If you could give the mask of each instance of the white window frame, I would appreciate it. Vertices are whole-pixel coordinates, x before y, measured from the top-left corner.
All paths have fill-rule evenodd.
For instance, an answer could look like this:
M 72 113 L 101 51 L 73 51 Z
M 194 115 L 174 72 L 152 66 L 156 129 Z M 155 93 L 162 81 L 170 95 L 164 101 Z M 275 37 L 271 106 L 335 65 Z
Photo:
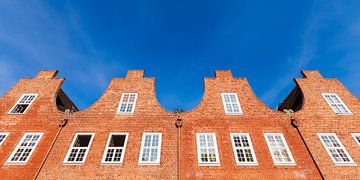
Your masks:
M 332 160 L 335 165 L 338 166 L 354 166 L 356 165 L 352 158 L 342 143 L 337 136 L 336 133 L 317 133 L 318 136 L 323 146 L 326 150 L 328 154 Z M 332 155 L 330 151 L 330 149 L 342 149 L 349 160 L 349 162 L 337 162 Z M 327 147 L 324 141 L 321 137 L 322 136 L 334 136 L 335 138 L 335 139 L 340 146 L 341 147 L 332 148 L 334 147 Z
M 15 148 L 12 152 L 8 159 L 7 160 L 5 164 L 8 165 L 26 165 L 29 160 L 32 156 L 33 152 L 35 151 L 37 146 L 41 140 L 44 133 L 40 132 L 27 132 L 26 134 L 25 132 Z M 27 157 L 25 161 L 13 161 L 11 160 L 13 157 L 17 152 L 19 148 L 30 149 L 31 149 L 31 151 Z M 39 137 L 37 141 L 35 142 L 34 146 L 31 147 L 27 146 L 21 146 L 23 142 L 26 138 L 27 135 L 39 135 Z
M 63 162 L 65 164 L 84 164 L 87 158 L 87 156 L 90 150 L 90 148 L 92 144 L 93 139 L 95 135 L 95 133 L 76 133 L 74 136 L 72 141 L 70 145 L 67 153 Z M 73 149 L 86 149 L 86 151 L 85 153 L 82 161 L 68 161 L 69 156 L 70 156 L 72 148 Z M 89 143 L 87 147 L 76 147 L 74 148 L 73 146 L 76 140 L 79 135 L 90 135 L 91 137 Z
M 358 145 L 360 146 L 360 133 L 351 133 L 352 136 Z M 355 137 L 359 137 L 359 141 L 357 138 Z
M 8 112 L 8 114 L 18 115 L 25 114 L 30 108 L 33 103 L 36 99 L 38 95 L 39 94 L 33 93 L 25 93 L 27 94 L 23 94 L 13 106 Z M 18 104 L 28 104 L 28 106 L 23 113 L 12 113 L 12 112 L 14 109 Z M 24 97 L 25 96 L 35 96 L 31 101 L 30 103 L 20 103 L 21 101 Z
M 9 134 L 9 132 L 0 132 L 0 135 L 4 135 L 5 136 L 1 142 L 0 140 L 0 147 L 2 145 L 8 136 Z
M 230 138 L 232 143 L 233 149 L 235 160 L 237 165 L 252 165 L 257 166 L 258 164 L 255 151 L 254 150 L 251 139 L 249 133 L 230 133 Z M 242 150 L 246 149 L 250 149 L 252 155 L 254 160 L 254 162 L 240 162 L 237 155 L 237 149 L 242 149 Z M 246 136 L 247 139 L 249 144 L 249 147 L 243 148 L 245 147 L 236 147 L 235 144 L 234 140 L 234 136 Z
M 116 112 L 118 114 L 133 114 L 135 110 L 138 97 L 138 93 L 122 93 L 122 95 Z M 126 95 L 135 95 L 135 97 L 132 110 L 131 112 L 122 112 L 120 111 L 121 107 L 121 105 L 125 96 Z M 124 109 L 128 109 L 127 108 L 129 104 L 130 103 L 126 103 L 126 108 Z
M 139 159 L 138 161 L 139 165 L 160 165 L 161 153 L 162 135 L 162 133 L 156 132 L 144 132 L 142 136 L 141 148 L 140 149 Z M 150 143 L 151 145 L 153 141 L 153 135 L 158 135 L 159 137 L 157 156 L 157 157 L 156 161 L 151 162 L 151 161 L 144 161 L 143 162 L 142 158 L 144 151 L 145 139 L 146 135 L 151 135 L 152 137 Z M 149 156 L 149 160 L 150 160 L 150 158 Z M 154 149 L 153 147 L 152 149 Z M 149 155 L 150 156 L 150 153 Z
M 218 149 L 216 137 L 216 134 L 214 133 L 196 133 L 197 149 L 198 165 L 201 166 L 220 166 L 220 161 Z M 201 159 L 201 152 L 200 141 L 200 137 L 201 135 L 208 136 L 206 135 L 211 135 L 214 141 L 214 146 L 215 152 L 216 162 L 202 162 Z M 205 147 L 205 149 L 209 150 L 209 147 Z
M 129 133 L 119 132 L 114 132 L 110 133 L 107 141 L 106 148 L 105 148 L 101 164 L 122 164 L 124 159 L 126 149 Z M 122 153 L 119 162 L 115 162 L 111 161 L 112 162 L 105 161 L 105 160 L 107 156 L 108 149 L 122 149 Z M 111 138 L 114 135 L 125 135 L 124 146 L 122 147 L 109 147 L 110 142 Z
M 335 93 L 321 93 L 321 94 L 325 100 L 331 108 L 335 114 L 340 115 L 352 115 L 352 112 L 351 111 L 338 95 Z M 349 113 L 341 112 L 337 113 L 337 110 L 331 105 L 333 104 L 337 105 L 341 104 L 348 112 Z M 338 99 L 340 103 L 333 103 L 329 102 L 327 98 L 324 96 L 334 96 Z
M 221 96 L 224 109 L 226 115 L 242 115 L 243 113 L 240 102 L 238 98 L 237 93 L 221 93 Z M 238 104 L 239 112 L 229 112 L 227 109 L 225 99 L 225 95 L 231 96 L 229 95 L 235 95 L 237 106 Z M 234 109 L 233 107 L 232 105 L 232 109 Z M 231 103 L 233 103 L 232 101 Z
M 283 134 L 284 133 L 264 133 L 264 137 L 265 139 L 269 150 L 275 166 L 296 166 L 296 163 L 294 158 L 289 148 L 286 140 Z M 275 156 L 274 154 L 274 150 L 272 146 L 271 146 L 269 141 L 267 137 L 269 135 L 276 136 L 280 136 L 282 140 L 285 147 L 283 147 L 287 152 L 291 161 L 289 162 L 281 162 L 277 161 Z M 277 146 L 277 147 L 274 148 L 282 148 Z

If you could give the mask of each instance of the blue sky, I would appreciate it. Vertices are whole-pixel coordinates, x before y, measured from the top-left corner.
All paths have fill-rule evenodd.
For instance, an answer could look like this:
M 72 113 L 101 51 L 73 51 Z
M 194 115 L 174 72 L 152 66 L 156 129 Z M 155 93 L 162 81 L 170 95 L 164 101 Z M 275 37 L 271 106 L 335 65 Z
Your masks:
M 295 85 L 293 81 L 293 77 L 301 77 L 300 69 L 317 69 L 326 77 L 337 77 L 355 96 L 360 97 L 360 0 L 338 1 L 326 0 L 320 1 L 242 1 L 236 0 L 230 1 L 194 0 L 124 1 L 32 1 L 0 0 L 0 95 L 4 94 L 22 77 L 33 77 L 40 69 L 56 69 L 60 71 L 58 77 L 65 77 L 64 90 L 80 109 L 84 109 L 96 101 L 102 94 L 113 77 L 123 77 L 128 69 L 144 69 L 147 77 L 156 77 L 157 96 L 161 104 L 168 109 L 181 108 L 187 110 L 194 108 L 201 100 L 203 93 L 203 77 L 213 77 L 214 69 L 231 69 L 235 77 L 246 77 L 258 97 L 271 108 L 275 108 L 287 95 Z

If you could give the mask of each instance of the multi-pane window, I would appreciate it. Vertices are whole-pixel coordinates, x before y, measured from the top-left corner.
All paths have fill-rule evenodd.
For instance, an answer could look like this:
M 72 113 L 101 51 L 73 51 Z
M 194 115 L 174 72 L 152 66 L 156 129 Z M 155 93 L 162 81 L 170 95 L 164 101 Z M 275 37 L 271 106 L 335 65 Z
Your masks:
M 264 133 L 265 138 L 271 154 L 273 160 L 275 165 L 296 165 L 295 161 L 286 142 L 284 137 L 282 133 Z
M 358 144 L 360 147 L 360 133 L 351 133 L 351 134 L 355 140 Z
M 7 137 L 9 133 L 7 132 L 1 132 L 0 135 L 0 145 L 2 145 L 2 144 L 5 140 Z
M 43 135 L 43 133 L 25 133 L 20 141 L 8 159 L 6 163 L 13 164 L 11 163 L 20 164 L 26 164 L 29 159 L 34 151 L 36 147 Z
M 123 160 L 125 152 L 126 145 L 127 143 L 128 133 L 111 133 L 108 139 L 105 151 L 102 159 L 102 163 L 120 164 L 124 161 Z
M 67 154 L 64 160 L 64 163 L 84 163 L 86 159 L 89 149 L 93 139 L 94 133 L 76 133 L 76 134 L 69 149 Z
M 323 144 L 326 150 L 333 161 L 336 165 L 350 165 L 355 164 L 353 160 L 341 142 L 338 138 L 335 133 L 318 133 L 318 136 Z
M 215 133 L 197 133 L 196 135 L 197 143 L 198 163 L 200 165 L 220 165 L 218 150 L 217 145 L 216 137 Z
M 258 164 L 249 134 L 247 133 L 232 133 L 230 134 L 234 152 L 236 163 L 239 165 L 256 165 Z
M 345 104 L 340 98 L 337 94 L 333 93 L 322 93 L 322 95 L 327 102 L 335 113 L 338 114 L 352 114 L 348 107 Z
M 38 95 L 39 94 L 23 94 L 19 99 L 17 102 L 8 113 L 11 114 L 23 114 L 27 111 Z
M 148 132 L 150 133 L 143 133 L 139 158 L 139 163 L 142 164 L 156 164 L 154 165 L 160 164 L 161 145 L 162 133 L 152 133 Z
M 130 114 L 134 112 L 136 104 L 138 93 L 123 93 L 118 107 L 117 113 L 124 114 Z
M 221 93 L 222 99 L 223 104 L 224 108 L 226 114 L 242 114 L 242 110 L 236 93 Z

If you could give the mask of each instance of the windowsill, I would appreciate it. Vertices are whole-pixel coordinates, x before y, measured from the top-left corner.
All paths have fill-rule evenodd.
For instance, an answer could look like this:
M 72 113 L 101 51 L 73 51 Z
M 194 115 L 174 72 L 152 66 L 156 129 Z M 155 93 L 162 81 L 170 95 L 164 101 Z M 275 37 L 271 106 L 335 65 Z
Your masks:
M 353 113 L 345 113 L 347 114 L 343 113 L 334 113 L 337 115 L 345 115 L 343 116 L 353 115 Z
M 11 165 L 9 166 L 18 165 L 22 165 L 22 166 L 27 164 L 27 162 L 7 162 L 3 164 L 6 165 Z
M 237 163 L 237 166 L 259 166 L 259 164 L 257 163 Z
M 225 115 L 244 115 L 244 113 L 225 113 Z
M 84 162 L 80 162 L 82 163 L 78 162 L 80 163 L 68 162 L 63 162 L 63 165 L 84 165 Z
M 108 166 L 114 165 L 115 166 L 120 166 L 124 163 L 112 163 L 106 162 L 102 162 L 101 165 Z
M 221 166 L 221 164 L 219 163 L 198 163 L 198 166 Z
M 133 115 L 135 113 L 124 113 L 116 112 L 116 115 Z
M 357 164 L 355 163 L 336 163 L 333 165 L 338 166 L 357 166 Z
M 7 115 L 24 115 L 26 113 L 7 113 Z
M 160 163 L 151 163 L 139 162 L 139 164 L 137 165 L 144 166 L 149 166 L 147 165 L 153 166 L 160 165 Z

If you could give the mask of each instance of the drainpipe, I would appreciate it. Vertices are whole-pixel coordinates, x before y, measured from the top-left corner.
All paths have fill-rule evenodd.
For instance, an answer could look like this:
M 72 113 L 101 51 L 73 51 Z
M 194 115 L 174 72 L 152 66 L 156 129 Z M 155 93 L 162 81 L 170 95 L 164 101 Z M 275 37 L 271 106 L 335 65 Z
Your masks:
M 38 177 L 48 157 L 58 137 L 61 131 L 65 126 L 68 122 L 69 116 L 71 112 L 69 109 L 66 109 L 65 111 L 65 115 L 66 117 L 62 120 L 60 122 L 58 130 L 56 135 L 50 146 L 50 147 L 47 152 L 43 160 L 42 161 L 40 166 L 35 175 L 33 179 L 34 180 L 38 179 Z
M 315 165 L 317 170 L 319 173 L 321 177 L 321 179 L 325 180 L 324 179 L 324 177 L 322 173 L 311 152 L 302 134 L 298 127 L 297 121 L 296 120 L 293 116 L 294 111 L 291 109 L 284 109 L 283 111 L 286 115 L 290 116 L 291 125 L 296 129 L 300 137 L 306 148 L 306 149 L 310 155 L 312 160 Z
M 180 180 L 180 139 L 181 131 L 182 123 L 182 119 L 178 118 L 176 121 L 175 125 L 177 129 L 177 170 L 178 180 Z

